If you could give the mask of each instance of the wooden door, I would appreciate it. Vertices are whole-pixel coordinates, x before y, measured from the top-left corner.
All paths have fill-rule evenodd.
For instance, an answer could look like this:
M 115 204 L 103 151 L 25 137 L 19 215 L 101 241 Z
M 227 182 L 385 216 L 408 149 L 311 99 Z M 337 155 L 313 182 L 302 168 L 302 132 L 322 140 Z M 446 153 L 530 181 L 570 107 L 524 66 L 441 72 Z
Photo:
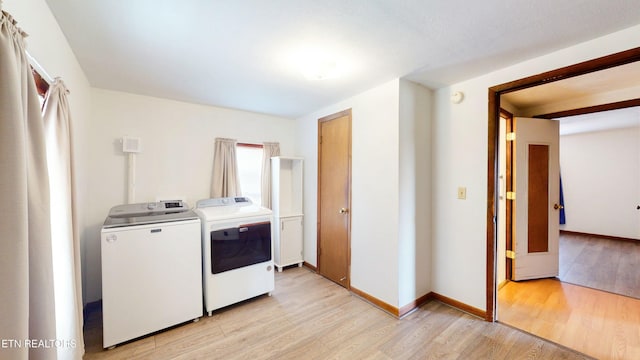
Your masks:
M 514 119 L 515 137 L 515 157 L 513 161 L 513 179 L 515 190 L 512 212 L 514 223 L 512 280 L 524 280 L 558 276 L 559 268 L 559 123 L 553 120 L 520 118 Z
M 318 273 L 346 288 L 350 288 L 350 242 L 351 158 L 351 109 L 319 119 L 318 128 L 318 235 L 317 243 L 318 265 Z

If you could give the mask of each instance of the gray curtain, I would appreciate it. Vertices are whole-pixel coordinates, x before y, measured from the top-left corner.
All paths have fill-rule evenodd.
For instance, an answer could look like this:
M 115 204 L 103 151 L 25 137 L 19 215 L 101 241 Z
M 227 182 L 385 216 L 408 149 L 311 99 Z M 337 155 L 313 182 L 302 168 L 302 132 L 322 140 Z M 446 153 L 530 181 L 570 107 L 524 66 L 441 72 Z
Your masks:
M 0 197 L 3 203 L 0 208 L 0 282 L 2 289 L 0 293 L 0 339 L 23 341 L 27 339 L 43 340 L 56 339 L 52 254 L 50 229 L 49 184 L 47 169 L 43 120 L 35 84 L 25 51 L 24 40 L 26 35 L 8 13 L 2 12 L 0 18 Z M 56 359 L 56 349 L 12 346 L 0 350 L 0 357 L 15 359 Z
M 47 161 L 49 169 L 51 209 L 51 224 L 54 272 L 56 339 L 74 340 L 74 346 L 61 346 L 56 348 L 60 359 L 78 359 L 82 357 L 84 350 L 82 327 L 83 323 L 82 302 L 80 245 L 75 209 L 76 190 L 74 180 L 70 111 L 67 96 L 69 92 L 61 79 L 57 78 L 49 87 L 43 107 L 43 115 L 46 135 Z
M 271 157 L 278 156 L 280 155 L 280 148 L 279 143 L 274 143 L 265 142 L 263 145 L 263 156 L 261 178 L 261 206 L 271 209 L 272 204 L 271 181 Z
M 215 144 L 211 192 L 211 198 L 224 197 L 240 196 L 241 192 L 238 174 L 238 168 L 236 154 L 236 147 L 237 141 L 233 139 L 215 138 Z

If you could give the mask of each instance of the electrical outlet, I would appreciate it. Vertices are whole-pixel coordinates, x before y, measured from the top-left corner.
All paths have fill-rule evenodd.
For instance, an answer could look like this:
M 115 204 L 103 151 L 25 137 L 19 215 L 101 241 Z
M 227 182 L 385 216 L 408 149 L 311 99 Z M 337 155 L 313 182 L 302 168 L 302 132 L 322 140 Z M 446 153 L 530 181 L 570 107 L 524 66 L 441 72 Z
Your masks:
M 457 195 L 458 199 L 466 199 L 466 187 L 458 187 Z

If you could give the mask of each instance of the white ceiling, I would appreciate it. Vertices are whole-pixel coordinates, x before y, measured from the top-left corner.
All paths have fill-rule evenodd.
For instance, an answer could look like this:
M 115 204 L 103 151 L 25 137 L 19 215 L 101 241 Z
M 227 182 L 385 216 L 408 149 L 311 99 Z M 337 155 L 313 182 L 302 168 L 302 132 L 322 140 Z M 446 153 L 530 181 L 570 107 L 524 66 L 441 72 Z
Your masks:
M 200 0 L 169 1 L 163 0 L 108 1 L 47 0 L 92 86 L 158 97 L 293 117 L 313 111 L 397 77 L 405 77 L 434 89 L 635 25 L 640 23 L 640 0 L 495 0 L 473 1 L 400 0 L 230 0 L 226 1 Z M 306 79 L 300 72 L 295 60 L 303 54 L 335 64 L 343 74 L 340 78 L 315 81 Z
M 546 104 L 559 104 L 564 107 L 553 111 L 573 110 L 575 106 L 568 100 L 582 99 L 589 105 L 602 105 L 597 99 L 596 95 L 609 94 L 606 103 L 640 98 L 640 62 L 634 62 L 629 64 L 619 66 L 570 78 L 520 90 L 502 95 L 502 99 L 506 100 L 512 105 L 524 112 Z
M 640 141 L 640 107 L 633 107 L 587 114 L 554 119 L 560 121 L 560 135 L 562 136 L 590 132 L 604 131 L 616 129 L 629 129 L 638 133 L 638 138 Z

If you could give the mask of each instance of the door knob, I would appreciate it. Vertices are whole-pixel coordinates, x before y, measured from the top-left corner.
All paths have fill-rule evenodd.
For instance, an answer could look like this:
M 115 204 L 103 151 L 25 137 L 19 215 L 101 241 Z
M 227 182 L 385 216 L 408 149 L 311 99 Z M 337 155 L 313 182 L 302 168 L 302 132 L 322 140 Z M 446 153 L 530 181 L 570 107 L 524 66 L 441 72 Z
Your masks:
M 565 208 L 564 207 L 563 205 L 555 204 L 554 203 L 554 209 L 556 210 Z
M 339 214 L 343 214 L 348 213 L 348 209 L 344 208 L 342 208 L 339 210 Z

